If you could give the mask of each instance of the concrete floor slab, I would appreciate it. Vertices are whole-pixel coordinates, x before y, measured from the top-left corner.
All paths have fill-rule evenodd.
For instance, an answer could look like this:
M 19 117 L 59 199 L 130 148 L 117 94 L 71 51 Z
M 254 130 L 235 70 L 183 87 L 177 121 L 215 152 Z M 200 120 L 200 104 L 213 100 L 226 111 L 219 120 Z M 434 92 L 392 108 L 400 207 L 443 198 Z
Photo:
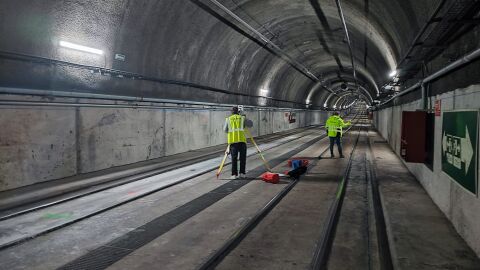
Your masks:
M 219 265 L 216 269 L 305 269 L 309 267 L 312 259 L 316 244 L 320 236 L 331 202 L 334 197 L 339 182 L 348 161 L 349 152 L 351 148 L 351 139 L 345 139 L 346 159 L 325 159 L 314 161 L 308 172 L 292 190 L 269 214 Z M 326 148 L 328 144 L 326 140 L 316 151 L 305 151 L 298 156 L 316 157 Z
M 24 243 L 7 249 L 0 252 L 0 260 L 11 269 L 51 269 L 56 268 L 112 240 L 133 230 L 155 218 L 164 214 L 227 182 L 221 180 L 207 181 L 215 178 L 214 171 L 178 185 L 142 198 L 66 227 L 28 241 Z M 288 152 L 291 148 L 308 141 L 317 135 L 303 137 L 297 141 L 293 141 L 265 153 L 267 157 L 273 157 Z M 249 168 L 262 166 L 260 158 L 256 155 L 248 158 Z M 228 175 L 229 165 L 224 168 L 224 174 Z M 18 257 L 26 258 L 19 263 Z
M 480 260 L 455 230 L 453 226 L 435 204 L 412 174 L 407 169 L 387 144 L 383 143 L 372 143 L 373 150 L 376 160 L 376 169 L 389 237 L 389 242 L 392 253 L 395 269 L 476 269 L 480 269 Z M 372 141 L 382 141 L 379 135 L 372 137 Z
M 51 230 L 104 210 L 126 201 L 131 200 L 153 191 L 180 181 L 186 180 L 215 169 L 220 162 L 222 157 L 217 157 L 181 168 L 176 170 L 170 171 L 117 187 L 76 199 L 23 215 L 0 222 L 0 246 L 6 246 L 19 241 L 33 237 L 43 232 Z M 300 138 L 300 141 L 310 140 L 316 137 L 315 135 L 309 135 L 302 137 L 306 134 L 302 134 L 288 136 L 274 141 L 266 143 L 259 147 L 268 150 Z M 249 148 L 246 155 L 251 156 L 255 154 L 255 149 Z

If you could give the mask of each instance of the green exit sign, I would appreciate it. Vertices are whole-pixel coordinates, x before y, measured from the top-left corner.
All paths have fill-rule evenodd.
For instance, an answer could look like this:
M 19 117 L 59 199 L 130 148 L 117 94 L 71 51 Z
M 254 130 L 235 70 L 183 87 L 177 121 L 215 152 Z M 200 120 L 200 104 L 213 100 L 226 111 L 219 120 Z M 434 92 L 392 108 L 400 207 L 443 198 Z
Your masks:
M 478 111 L 474 110 L 452 111 L 443 113 L 442 140 L 442 170 L 460 185 L 472 193 L 477 194 L 477 151 L 478 129 Z

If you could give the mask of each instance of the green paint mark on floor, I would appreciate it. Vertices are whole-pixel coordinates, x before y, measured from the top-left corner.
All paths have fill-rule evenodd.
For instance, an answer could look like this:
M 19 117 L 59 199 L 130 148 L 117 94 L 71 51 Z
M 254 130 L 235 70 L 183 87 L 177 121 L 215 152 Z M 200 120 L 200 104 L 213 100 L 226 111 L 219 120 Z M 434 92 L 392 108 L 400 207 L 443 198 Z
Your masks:
M 67 219 L 71 217 L 72 215 L 72 213 L 71 212 L 68 212 L 64 213 L 47 213 L 43 215 L 43 218 L 46 219 Z

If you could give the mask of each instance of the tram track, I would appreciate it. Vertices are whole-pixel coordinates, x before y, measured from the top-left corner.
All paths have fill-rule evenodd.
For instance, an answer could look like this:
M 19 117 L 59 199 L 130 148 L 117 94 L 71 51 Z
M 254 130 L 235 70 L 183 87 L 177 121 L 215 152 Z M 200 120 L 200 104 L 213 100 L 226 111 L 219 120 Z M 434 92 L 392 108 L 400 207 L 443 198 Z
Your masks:
M 369 126 L 360 131 L 355 144 L 355 148 L 362 147 L 361 152 L 365 151 L 364 155 L 358 155 L 355 159 L 353 151 L 351 156 L 342 181 L 337 190 L 335 198 L 331 205 L 329 213 L 323 229 L 321 237 L 317 243 L 317 247 L 309 269 L 316 270 L 337 269 L 354 265 L 361 269 L 371 269 L 392 270 L 393 266 L 386 227 L 383 212 L 382 204 L 375 172 L 375 161 L 369 137 Z M 363 174 L 362 181 L 357 180 L 351 186 L 353 194 L 349 195 L 349 188 L 350 174 L 353 164 L 358 168 L 363 168 L 364 172 L 357 173 L 355 177 Z M 359 252 L 358 256 L 351 254 L 345 256 L 343 248 L 345 241 L 352 241 L 363 246 L 356 246 L 351 252 Z M 347 199 L 351 201 L 347 212 L 341 209 Z M 357 218 L 359 217 L 365 221 L 364 223 L 352 216 L 352 211 L 357 213 Z M 343 222 L 342 235 L 338 235 L 339 224 Z M 363 140 L 359 146 L 360 132 L 363 132 Z M 353 227 L 350 223 L 353 219 L 357 222 Z M 364 197 L 358 193 L 364 189 Z M 336 253 L 331 253 L 336 245 Z M 355 204 L 357 208 L 350 208 Z M 373 210 L 372 217 L 368 217 Z M 358 214 L 359 210 L 364 214 Z M 359 257 L 362 261 L 356 261 Z
M 203 195 L 186 204 L 163 215 L 134 230 L 133 232 L 119 237 L 100 247 L 87 253 L 63 266 L 58 269 L 104 269 L 113 264 L 137 249 L 155 239 L 174 228 L 194 215 L 200 212 L 249 183 L 252 180 L 237 180 L 230 181 L 214 190 Z M 307 141 L 297 146 L 293 149 L 269 161 L 272 167 L 278 166 L 296 154 L 326 138 L 327 136 L 323 135 Z M 263 164 L 246 173 L 248 178 L 255 178 L 265 171 Z M 273 208 L 278 198 L 284 196 L 287 192 L 283 190 L 272 199 L 263 209 Z M 290 189 L 294 187 L 291 182 L 285 189 Z M 170 220 L 173 216 L 175 220 Z
M 373 262 L 370 254 L 367 254 L 367 269 L 374 269 L 389 270 L 393 269 L 392 259 L 390 254 L 388 241 L 382 207 L 375 174 L 373 154 L 368 134 L 369 130 L 369 126 L 360 125 L 357 130 L 358 133 L 353 144 L 349 159 L 339 183 L 336 188 L 336 192 L 324 221 L 321 236 L 317 242 L 309 269 L 328 269 L 328 266 L 336 235 L 337 228 L 342 211 L 342 206 L 348 190 L 349 179 L 353 163 L 357 164 L 360 161 L 354 159 L 361 138 L 369 143 L 362 142 L 362 147 L 368 146 L 368 156 L 366 153 L 364 159 L 360 159 L 364 168 L 365 182 L 366 188 L 372 194 L 366 205 L 371 205 L 374 211 L 374 224 L 370 225 L 367 220 L 365 230 L 371 230 L 370 226 L 375 226 L 376 235 L 371 239 L 367 236 L 365 243 L 369 248 L 372 246 L 378 248 L 374 251 L 379 254 L 373 257 L 379 261 Z M 246 224 L 234 233 L 231 238 L 212 254 L 196 269 L 199 270 L 206 270 L 215 269 L 238 246 L 262 221 L 297 184 L 300 179 L 294 179 L 279 193 L 271 200 Z M 328 151 L 329 146 L 322 151 L 322 155 Z M 370 241 L 376 241 L 375 245 L 371 245 Z M 365 209 L 366 213 L 370 210 Z M 378 267 L 374 266 L 376 262 Z
M 200 266 L 195 269 L 199 270 L 206 270 L 215 269 L 223 260 L 227 256 L 241 243 L 243 239 L 247 237 L 250 232 L 254 230 L 257 225 L 264 219 L 297 184 L 300 180 L 300 178 L 296 178 L 291 181 L 286 187 L 266 204 L 255 216 L 251 218 L 249 222 L 247 223 L 234 233 L 232 235 L 225 243 L 205 260 Z M 320 153 L 324 154 L 329 149 L 329 145 Z M 347 134 L 351 129 L 350 127 L 346 132 Z M 357 117 L 357 114 L 353 119 L 354 121 Z
M 225 150 L 217 150 L 200 155 L 190 159 L 184 160 L 173 165 L 161 166 L 160 168 L 150 165 L 145 171 L 141 170 L 137 173 L 130 175 L 105 181 L 101 183 L 95 184 L 76 190 L 71 191 L 65 194 L 43 198 L 42 200 L 32 202 L 28 205 L 22 205 L 1 211 L 0 214 L 0 222 L 17 216 L 25 214 L 48 207 L 90 195 L 126 184 L 159 174 L 164 173 L 210 159 L 217 157 L 219 154 L 223 154 Z M 276 141 L 284 137 L 299 133 L 299 131 L 295 130 L 279 134 L 275 134 L 271 137 L 262 136 L 261 138 L 257 138 L 257 143 L 264 144 Z M 309 133 L 308 131 L 315 128 L 320 128 L 323 126 L 309 126 L 311 127 L 304 128 L 300 132 L 305 134 L 290 140 L 285 141 L 283 144 L 296 140 L 315 133 L 315 131 Z M 282 146 L 278 145 L 267 150 Z M 54 199 L 56 197 L 59 199 Z M 43 201 L 46 203 L 41 203 Z
M 63 222 L 60 224 L 54 224 L 38 231 L 34 231 L 27 233 L 16 239 L 5 240 L 0 237 L 0 250 L 22 243 L 31 239 L 51 232 L 96 215 L 152 194 L 179 184 L 212 171 L 215 170 L 218 162 L 215 160 L 207 160 L 206 162 L 211 161 L 214 165 L 206 169 L 200 170 L 196 173 L 192 173 L 191 175 L 180 180 L 171 182 L 143 193 L 112 203 L 106 207 L 101 208 Z M 8 216 L 8 218 L 4 217 L 0 226 L 7 227 L 6 231 L 8 231 L 8 225 L 5 225 L 5 222 L 13 219 L 25 217 L 24 223 L 34 223 L 42 218 L 41 216 L 37 217 L 30 217 L 30 215 L 43 210 L 47 210 L 72 201 L 81 200 L 85 197 L 99 196 L 103 191 L 109 191 L 116 188 L 120 188 L 146 178 L 143 178 L 138 180 L 120 184 L 115 187 L 109 187 L 102 190 L 96 190 L 87 194 L 82 194 L 61 200 L 20 213 Z M 264 150 L 269 150 L 284 145 L 293 141 L 299 140 L 316 133 L 319 131 L 311 131 L 313 132 L 303 131 L 306 133 L 287 140 Z M 301 145 L 302 146 L 309 145 L 317 141 L 324 139 L 324 135 L 315 138 Z M 175 168 L 163 174 L 176 173 Z M 285 138 L 285 135 L 280 136 Z M 190 170 L 195 172 L 195 169 Z

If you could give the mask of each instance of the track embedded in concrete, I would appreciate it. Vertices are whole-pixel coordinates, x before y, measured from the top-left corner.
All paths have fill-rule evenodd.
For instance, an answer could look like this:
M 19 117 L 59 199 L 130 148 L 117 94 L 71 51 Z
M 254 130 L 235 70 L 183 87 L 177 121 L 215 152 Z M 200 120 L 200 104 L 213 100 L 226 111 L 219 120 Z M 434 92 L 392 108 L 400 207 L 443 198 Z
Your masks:
M 237 190 L 249 182 L 244 180 L 231 181 L 204 195 L 166 214 L 159 217 L 135 230 L 112 241 L 84 255 L 60 268 L 61 269 L 104 269 L 149 242 L 165 233 L 180 224 L 187 219 L 203 210 L 221 199 Z M 282 163 L 289 158 L 302 151 L 325 138 L 327 136 L 323 135 L 313 139 L 274 159 L 270 160 L 271 167 L 274 167 Z M 278 201 L 292 188 L 296 182 L 292 181 L 289 185 L 268 204 L 264 209 L 273 208 Z M 253 178 L 257 177 L 264 172 L 264 168 L 262 164 L 246 174 L 248 178 Z
M 247 223 L 234 233 L 232 237 L 221 247 L 214 253 L 203 262 L 197 269 L 200 270 L 207 270 L 214 269 L 230 252 L 234 250 L 243 239 L 267 216 L 270 212 L 293 188 L 300 180 L 300 178 L 297 178 L 292 181 L 278 194 L 273 198 Z M 328 147 L 322 151 L 322 155 L 330 148 Z M 345 132 L 347 132 L 352 128 L 350 128 Z M 357 117 L 355 115 L 354 119 Z
M 359 141 L 360 135 L 359 131 L 352 150 L 350 156 L 348 163 L 343 175 L 342 179 L 338 185 L 336 195 L 330 207 L 328 216 L 324 225 L 320 240 L 317 244 L 317 248 L 312 259 L 311 269 L 325 269 L 328 261 L 328 257 L 332 246 L 333 239 L 335 232 L 335 228 L 339 217 L 344 196 L 346 191 L 346 187 L 352 164 L 353 156 Z
M 106 175 L 101 177 L 108 179 L 102 181 L 100 184 L 95 184 L 85 187 L 81 187 L 69 192 L 70 196 L 61 195 L 44 197 L 38 202 L 32 202 L 27 205 L 18 207 L 13 207 L 12 210 L 7 209 L 0 212 L 0 221 L 57 204 L 70 200 L 102 191 L 107 189 L 126 184 L 131 182 L 140 180 L 147 177 L 177 169 L 215 157 L 219 154 L 223 154 L 224 149 L 209 152 L 196 157 L 183 160 L 173 165 L 148 165 L 134 169 L 139 172 L 118 177 Z M 257 142 L 262 143 L 269 143 L 283 137 L 298 133 L 299 131 L 304 132 L 320 126 L 309 126 L 311 127 L 296 129 L 292 131 L 283 132 L 257 138 Z M 299 139 L 310 134 L 306 134 L 294 139 Z M 58 196 L 58 200 L 54 198 Z M 52 200 L 48 198 L 53 197 Z M 113 173 L 114 175 L 118 173 Z
M 37 223 L 40 219 L 45 225 L 36 225 L 44 228 L 32 230 L 28 232 L 22 232 L 20 236 L 4 235 L 0 245 L 0 249 L 10 247 L 36 237 L 53 231 L 83 220 L 125 204 L 136 200 L 157 192 L 174 186 L 209 172 L 216 169 L 219 162 L 218 158 L 205 161 L 192 165 L 195 169 L 184 168 L 181 173 L 179 170 L 174 170 L 155 177 L 169 177 L 163 181 L 156 181 L 152 178 L 143 179 L 103 191 L 108 193 L 109 199 L 101 192 L 95 192 L 87 197 L 96 196 L 97 200 L 92 197 L 89 208 L 83 205 L 88 202 L 76 202 L 82 205 L 82 213 L 78 213 L 70 219 L 59 222 L 55 220 L 45 220 L 42 216 L 42 212 L 38 212 L 37 216 L 25 215 L 21 215 L 13 218 L 21 218 L 25 219 L 20 223 Z M 293 141 L 312 135 L 312 133 L 305 134 L 291 138 L 286 137 L 272 143 L 265 143 L 264 150 L 272 149 Z M 113 189 L 127 189 L 132 184 L 144 186 L 144 191 L 125 197 L 123 194 L 127 192 L 125 190 L 121 191 L 119 196 L 115 196 L 111 193 Z M 302 145 L 308 145 L 324 138 L 324 136 L 319 137 L 315 135 L 315 138 Z M 75 198 L 66 202 L 71 204 L 77 200 L 82 200 L 86 196 L 80 196 L 79 198 Z M 12 223 L 10 226 L 3 224 L 4 229 L 11 231 L 12 226 L 18 223 Z M 108 200 L 107 204 L 95 203 L 99 200 Z M 59 204 L 50 207 L 59 207 L 63 204 Z M 43 211 L 45 209 L 41 209 L 37 211 Z M 36 211 L 31 213 L 36 215 Z M 46 210 L 51 209 L 47 207 Z
M 151 170 L 141 171 L 138 173 L 126 176 L 118 179 L 114 177 L 112 180 L 103 182 L 100 184 L 93 185 L 93 187 L 88 187 L 72 193 L 72 195 L 64 197 L 65 196 L 56 196 L 61 198 L 53 200 L 40 204 L 32 203 L 31 206 L 22 207 L 18 210 L 8 211 L 1 211 L 5 214 L 0 214 L 0 221 L 6 220 L 11 218 L 58 204 L 106 190 L 140 180 L 159 174 L 164 173 L 216 157 L 224 152 L 224 150 L 220 150 L 211 152 L 189 159 L 180 162 L 174 165 L 164 166 Z M 257 143 L 269 143 L 283 137 L 298 133 L 298 130 L 297 130 L 287 132 L 257 139 Z M 284 142 L 285 143 L 310 135 L 311 133 L 306 134 Z M 304 132 L 316 127 L 315 125 L 304 129 L 301 131 Z M 148 168 L 152 166 L 144 166 Z M 230 163 L 226 163 L 227 166 Z
M 366 231 L 365 241 L 367 246 L 366 256 L 368 257 L 365 267 L 376 269 L 373 265 L 371 252 L 372 247 L 370 241 L 374 241 L 369 236 L 370 226 L 374 226 L 376 234 L 374 238 L 376 242 L 377 249 L 372 251 L 376 253 L 378 262 L 379 269 L 385 270 L 389 270 L 393 269 L 392 259 L 391 257 L 385 223 L 383 215 L 383 210 L 374 169 L 371 163 L 372 151 L 368 134 L 368 127 L 365 131 L 367 141 L 368 151 L 370 158 L 365 155 L 364 159 L 354 161 L 354 156 L 353 154 L 359 142 L 361 131 L 359 133 L 342 181 L 337 191 L 337 195 L 331 206 L 328 217 L 322 232 L 322 235 L 317 245 L 314 257 L 311 264 L 311 269 L 329 269 L 329 265 L 331 254 L 336 238 L 338 224 L 343 212 L 342 207 L 346 194 L 348 194 L 347 186 L 349 183 L 350 173 L 354 162 L 358 165 L 363 162 L 362 166 L 365 170 L 365 190 L 370 190 L 371 198 L 367 196 L 368 198 L 366 204 L 373 208 L 374 216 L 374 224 L 370 225 L 366 216 L 367 224 L 362 229 Z M 335 258 L 338 263 L 347 258 Z M 335 256 L 342 256 L 340 253 Z M 364 211 L 368 214 L 368 209 Z M 356 265 L 360 268 L 363 266 Z

